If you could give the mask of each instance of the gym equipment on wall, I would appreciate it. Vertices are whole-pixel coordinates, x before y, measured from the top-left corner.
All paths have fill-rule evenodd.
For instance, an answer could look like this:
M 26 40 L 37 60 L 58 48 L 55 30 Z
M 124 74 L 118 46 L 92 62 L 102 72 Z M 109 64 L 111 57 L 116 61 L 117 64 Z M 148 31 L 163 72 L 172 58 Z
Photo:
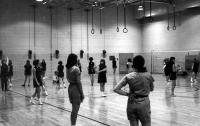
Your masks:
M 70 14 L 70 40 L 71 50 L 71 54 L 73 52 L 72 48 L 73 50 L 72 43 L 73 45 L 72 38 L 72 14 L 73 8 L 68 8 L 68 9 L 70 12 L 69 16 Z
M 83 58 L 83 55 L 84 51 L 82 50 L 80 50 L 80 58 Z
M 146 9 L 145 4 L 145 0 L 143 0 L 143 15 L 142 19 L 145 20 L 146 18 Z
M 149 21 L 152 22 L 153 22 L 153 18 L 151 13 L 152 11 L 152 1 L 150 0 L 150 14 Z
M 173 30 L 176 30 L 176 15 L 175 8 L 175 4 L 174 7 L 174 23 Z
M 124 3 L 124 26 L 123 33 L 127 33 L 128 31 L 128 29 L 126 27 L 126 5 Z
M 107 57 L 106 56 L 106 50 L 103 50 L 103 58 Z
M 100 34 L 102 34 L 101 21 L 101 11 L 102 9 L 100 7 L 99 11 L 100 9 Z
M 57 60 L 59 57 L 59 50 L 55 50 L 55 56 Z
M 168 25 L 167 30 L 171 29 L 170 28 L 169 24 L 170 18 L 169 10 L 169 6 L 167 7 L 168 17 Z
M 34 59 L 36 59 L 36 48 L 35 50 L 36 46 L 36 5 L 32 5 L 32 6 L 34 9 Z
M 92 7 L 92 28 L 91 33 L 94 34 L 95 32 L 94 28 L 93 27 L 93 5 Z
M 32 59 L 32 50 L 28 50 L 28 59 Z
M 3 51 L 1 49 L 0 52 L 0 60 L 2 60 Z
M 89 17 L 88 14 L 90 10 L 89 9 L 85 9 L 87 16 L 87 58 L 89 61 L 89 36 L 88 32 L 89 30 L 88 26 L 89 26 L 88 22 L 89 18 L 88 20 Z
M 119 32 L 118 22 L 119 18 L 118 20 L 119 17 L 119 14 L 118 9 L 119 11 L 118 3 L 117 5 L 117 26 L 116 31 Z

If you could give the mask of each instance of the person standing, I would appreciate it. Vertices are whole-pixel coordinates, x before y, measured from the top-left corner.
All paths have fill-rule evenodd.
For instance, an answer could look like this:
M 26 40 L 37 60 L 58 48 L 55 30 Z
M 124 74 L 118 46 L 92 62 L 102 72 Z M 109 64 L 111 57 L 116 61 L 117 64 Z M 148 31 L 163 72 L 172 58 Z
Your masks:
M 132 61 L 129 57 L 127 64 L 126 65 L 128 74 L 129 73 L 133 72 L 133 67 L 132 69 L 133 65 Z
M 60 83 L 60 87 L 62 87 L 61 84 L 61 79 L 63 83 L 63 87 L 66 88 L 66 86 L 64 80 L 64 66 L 61 64 L 63 64 L 62 61 L 59 61 L 58 64 L 59 64 L 57 68 L 58 78 L 58 79 Z
M 176 94 L 175 96 L 174 92 L 176 85 L 176 81 L 177 77 L 176 72 L 177 72 L 175 64 L 175 57 L 172 57 L 171 56 L 169 65 L 170 71 L 169 77 L 172 83 L 171 94 L 172 97 L 176 97 Z
M 196 78 L 198 73 L 199 67 L 199 62 L 196 57 L 195 59 L 194 57 L 194 61 L 192 66 L 192 70 L 193 72 L 191 78 L 191 82 L 194 83 L 192 82 L 197 82 Z
M 71 104 L 72 104 L 71 120 L 71 126 L 75 126 L 76 124 L 77 117 L 81 102 L 83 101 L 84 97 L 82 86 L 80 72 L 79 68 L 77 66 L 77 55 L 73 54 L 70 54 L 68 57 L 66 67 L 66 71 L 67 75 L 66 77 L 68 81 L 70 84 L 68 88 L 69 99 Z
M 105 83 L 107 82 L 107 78 L 106 75 L 107 69 L 106 64 L 104 59 L 101 59 L 100 61 L 100 65 L 98 67 L 98 72 L 97 70 L 98 76 L 98 82 L 100 85 L 101 96 L 104 97 L 106 97 L 105 90 Z
M 35 91 L 31 97 L 30 101 L 32 104 L 36 104 L 34 102 L 34 97 L 38 96 L 37 97 L 39 102 L 39 105 L 42 105 L 43 104 L 40 97 L 41 87 L 42 85 L 43 87 L 42 76 L 42 72 L 40 67 L 39 66 L 39 60 L 37 59 L 36 58 L 33 62 L 34 67 L 33 70 L 33 85 L 35 89 Z
M 81 74 L 82 71 L 82 66 L 80 62 L 80 58 L 79 60 L 78 58 L 77 65 L 80 71 Z
M 165 75 L 166 81 L 167 84 L 170 80 L 169 79 L 169 77 L 170 70 L 169 63 L 170 63 L 169 58 L 166 58 L 163 63 L 164 66 L 163 67 Z
M 25 84 L 28 78 L 28 86 L 30 86 L 31 77 L 32 71 L 32 65 L 31 65 L 29 60 L 27 60 L 25 65 L 24 68 L 24 73 L 25 77 L 24 84 L 20 86 L 25 86 Z
M 113 74 L 116 75 L 116 69 L 117 67 L 116 58 L 113 58 L 112 64 L 113 70 Z
M 141 122 L 142 126 L 151 126 L 151 113 L 150 102 L 149 95 L 151 90 L 151 93 L 154 89 L 154 83 L 153 85 L 154 79 L 150 73 L 146 72 L 145 73 L 146 69 L 144 66 L 145 62 L 145 60 L 142 56 L 138 55 L 139 56 L 135 56 L 133 60 L 133 67 L 135 70 L 135 71 L 130 73 L 123 77 L 121 81 L 118 83 L 114 89 L 114 92 L 124 96 L 128 96 L 127 112 L 128 120 L 130 121 L 130 125 L 132 126 L 136 126 L 140 125 L 138 123 L 139 120 Z M 128 93 L 123 90 L 122 91 L 122 87 L 127 85 L 128 84 L 130 88 L 130 92 Z
M 8 80 L 8 68 L 9 70 L 7 63 L 6 65 L 6 61 L 5 60 L 2 60 L 1 64 L 2 62 L 1 69 L 0 73 L 1 75 L 1 84 L 2 92 L 6 92 L 5 93 L 8 91 L 7 87 L 8 89 L 8 84 L 7 86 Z
M 9 87 L 13 86 L 12 85 L 12 81 L 13 71 L 13 67 L 12 62 L 13 61 L 9 60 L 8 67 L 9 71 L 8 72 L 8 77 Z
M 91 86 L 93 86 L 94 82 L 95 66 L 96 67 L 94 62 L 93 61 L 93 57 L 90 57 L 89 59 L 88 72 L 88 73 L 90 77 L 91 82 Z
M 44 78 L 45 77 L 46 67 L 46 63 L 44 58 L 41 63 L 42 69 L 42 77 Z

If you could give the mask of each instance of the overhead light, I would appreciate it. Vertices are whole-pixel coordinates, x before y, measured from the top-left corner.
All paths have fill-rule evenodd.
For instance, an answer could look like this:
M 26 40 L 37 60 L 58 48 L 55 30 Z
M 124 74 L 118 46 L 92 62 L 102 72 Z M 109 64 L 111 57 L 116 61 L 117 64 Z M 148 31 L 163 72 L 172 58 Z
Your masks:
M 46 1 L 42 4 L 46 4 L 47 2 Z
M 37 0 L 35 1 L 41 2 L 44 0 Z
M 140 11 L 144 10 L 142 9 L 144 8 L 140 5 L 138 9 Z

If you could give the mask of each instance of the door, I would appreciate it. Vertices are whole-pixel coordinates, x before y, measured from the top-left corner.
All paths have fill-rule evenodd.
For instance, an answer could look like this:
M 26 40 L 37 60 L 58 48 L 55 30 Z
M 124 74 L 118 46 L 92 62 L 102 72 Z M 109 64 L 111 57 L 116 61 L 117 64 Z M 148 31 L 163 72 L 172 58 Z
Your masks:
M 119 53 L 119 74 L 127 74 L 128 73 L 126 69 L 126 65 L 128 58 L 131 58 L 132 61 L 133 59 L 134 54 L 132 53 Z

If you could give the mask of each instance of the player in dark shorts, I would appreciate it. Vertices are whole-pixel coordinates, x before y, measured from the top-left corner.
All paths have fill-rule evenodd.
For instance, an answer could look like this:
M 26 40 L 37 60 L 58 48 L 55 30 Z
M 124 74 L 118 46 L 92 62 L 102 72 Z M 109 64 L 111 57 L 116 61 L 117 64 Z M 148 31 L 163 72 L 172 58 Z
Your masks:
M 89 59 L 88 72 L 88 73 L 90 77 L 91 82 L 91 86 L 93 86 L 94 82 L 94 78 L 95 70 L 96 67 L 94 62 L 93 61 L 93 57 L 90 57 Z
M 116 69 L 117 67 L 116 58 L 113 58 L 112 65 L 113 70 L 113 74 L 116 75 Z
M 8 77 L 9 87 L 13 86 L 12 85 L 12 81 L 13 71 L 13 67 L 12 62 L 13 61 L 9 60 L 8 65 L 9 70 L 8 71 Z
M 170 72 L 170 68 L 169 65 L 170 67 L 169 62 L 170 64 L 169 58 L 166 58 L 163 63 L 164 66 L 163 67 L 166 79 L 166 83 L 168 83 L 170 81 L 169 76 Z
M 175 64 L 175 57 L 171 57 L 170 60 L 169 66 L 170 70 L 169 68 L 170 72 L 169 77 L 172 83 L 171 94 L 172 97 L 176 97 L 176 95 L 174 95 L 174 91 L 176 86 L 176 81 L 177 77 L 176 72 L 177 72 Z
M 32 104 L 36 104 L 34 102 L 34 97 L 35 97 L 37 96 L 39 103 L 37 104 L 41 105 L 43 104 L 40 97 L 41 90 L 41 86 L 43 86 L 42 73 L 42 71 L 40 67 L 39 66 L 39 60 L 37 59 L 36 58 L 33 62 L 34 67 L 33 70 L 33 85 L 35 89 L 35 91 L 31 97 L 30 101 Z
M 195 59 L 194 57 L 194 62 L 192 66 L 192 71 L 193 71 L 191 79 L 192 84 L 193 82 L 197 82 L 196 78 L 198 73 L 199 67 L 199 62 L 196 57 Z
M 42 77 L 44 78 L 45 77 L 46 67 L 46 63 L 44 59 L 43 59 L 41 63 L 42 69 Z
M 28 86 L 30 86 L 31 77 L 32 73 L 32 64 L 31 66 L 29 59 L 28 61 L 27 59 L 26 64 L 24 67 L 24 73 L 25 77 L 24 84 L 20 86 L 25 86 L 25 84 L 28 78 Z
M 104 97 L 106 97 L 105 90 L 105 84 L 107 81 L 106 72 L 107 74 L 107 69 L 106 64 L 104 59 L 101 59 L 100 61 L 100 65 L 98 67 L 98 72 L 97 70 L 98 76 L 98 82 L 100 85 L 101 96 Z
M 60 89 L 62 87 L 61 84 L 61 79 L 63 83 L 63 87 L 66 88 L 66 86 L 64 80 L 64 68 L 63 63 L 64 62 L 60 61 L 57 63 L 59 64 L 57 68 L 58 79 L 60 83 Z

